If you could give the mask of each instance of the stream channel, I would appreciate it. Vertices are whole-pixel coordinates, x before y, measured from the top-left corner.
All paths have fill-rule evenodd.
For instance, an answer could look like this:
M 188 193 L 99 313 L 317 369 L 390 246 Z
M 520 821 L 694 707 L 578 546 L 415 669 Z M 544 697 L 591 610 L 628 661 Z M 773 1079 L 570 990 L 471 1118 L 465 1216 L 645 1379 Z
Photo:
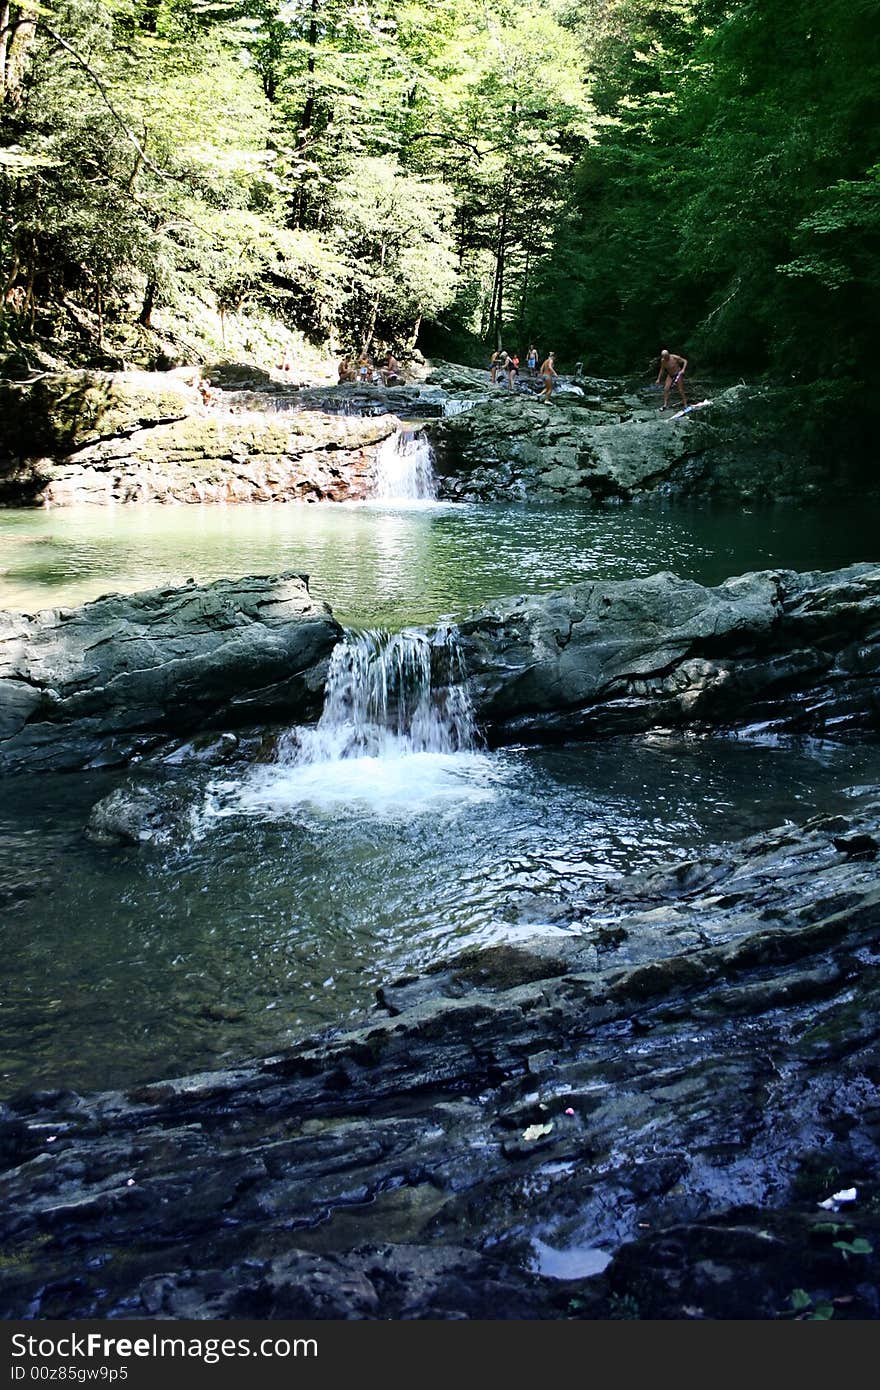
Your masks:
M 639 578 L 663 569 L 709 584 L 755 568 L 824 569 L 875 558 L 878 516 L 869 510 L 701 509 L 661 505 L 603 508 L 441 504 L 384 495 L 369 504 L 82 508 L 0 511 L 0 607 L 22 611 L 81 603 L 102 593 L 293 569 L 310 574 L 312 595 L 328 602 L 351 634 L 335 658 L 319 729 L 282 731 L 267 762 L 213 765 L 182 759 L 158 770 L 185 797 L 186 829 L 164 845 L 108 851 L 83 835 L 90 808 L 132 772 L 7 777 L 0 809 L 0 903 L 7 978 L 0 1008 L 0 1092 L 55 1086 L 104 1088 L 205 1069 L 274 1050 L 370 1008 L 378 985 L 474 945 L 566 930 L 566 905 L 588 900 L 609 878 L 689 857 L 723 840 L 846 805 L 854 789 L 880 785 L 880 747 L 872 742 L 660 735 L 554 748 L 484 749 L 461 701 L 434 705 L 418 627 L 455 618 L 497 597 L 599 578 Z M 449 626 L 449 661 L 455 667 L 454 626 Z

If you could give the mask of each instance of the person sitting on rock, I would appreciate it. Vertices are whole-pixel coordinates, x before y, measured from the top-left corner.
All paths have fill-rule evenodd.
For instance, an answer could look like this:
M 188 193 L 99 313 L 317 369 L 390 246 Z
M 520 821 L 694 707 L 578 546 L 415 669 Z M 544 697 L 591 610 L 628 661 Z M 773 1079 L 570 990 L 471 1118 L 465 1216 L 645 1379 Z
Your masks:
M 393 382 L 399 382 L 401 379 L 401 366 L 398 360 L 394 356 L 393 351 L 389 349 L 387 353 L 385 362 L 380 370 L 381 377 L 383 384 L 387 387 Z
M 668 407 L 668 399 L 672 385 L 676 385 L 684 408 L 688 405 L 683 382 L 684 374 L 688 364 L 687 359 L 679 355 L 672 354 L 665 347 L 660 354 L 660 369 L 655 384 L 659 384 L 665 372 L 666 375 L 664 386 L 664 400 L 660 411 L 665 411 Z
M 346 353 L 340 360 L 337 367 L 339 384 L 353 382 L 356 378 L 356 372 L 351 360 L 350 355 Z
M 358 379 L 363 383 L 369 383 L 372 379 L 374 369 L 372 360 L 364 349 L 361 353 L 358 359 L 357 371 Z

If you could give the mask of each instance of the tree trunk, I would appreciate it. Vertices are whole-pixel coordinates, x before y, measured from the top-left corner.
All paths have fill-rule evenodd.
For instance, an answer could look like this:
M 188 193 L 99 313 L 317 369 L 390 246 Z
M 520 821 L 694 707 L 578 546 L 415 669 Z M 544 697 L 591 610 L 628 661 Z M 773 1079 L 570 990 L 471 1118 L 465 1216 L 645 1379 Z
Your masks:
M 4 0 L 0 6 L 0 99 L 5 98 L 7 81 L 7 58 L 11 36 L 10 29 L 11 7 L 10 0 Z
M 311 0 L 311 12 L 307 40 L 309 51 L 307 63 L 307 94 L 300 122 L 298 147 L 301 152 L 305 148 L 314 117 L 315 103 L 315 86 L 314 79 L 316 68 L 315 52 L 318 38 L 317 18 L 319 9 L 319 0 Z
M 520 295 L 519 318 L 518 322 L 520 339 L 523 344 L 525 340 L 526 306 L 527 302 L 530 267 L 530 246 L 526 245 L 526 257 Z
M 11 6 L 7 6 L 7 15 L 8 31 L 3 35 L 2 70 L 2 99 L 14 106 L 18 104 L 30 50 L 34 43 L 37 28 L 36 21 L 24 18 L 8 19 Z
M 137 321 L 141 326 L 147 329 L 152 329 L 151 315 L 154 307 L 157 284 L 155 280 L 150 278 L 147 282 L 141 311 Z
M 495 274 L 490 312 L 488 334 L 497 350 L 502 347 L 504 286 L 508 220 L 511 182 L 509 173 L 505 178 L 502 204 L 499 221 Z
M 362 343 L 362 352 L 366 353 L 370 348 L 375 332 L 381 295 L 381 289 L 376 292 L 372 305 L 367 333 Z M 380 257 L 380 272 L 384 270 L 387 250 L 387 244 L 383 242 L 381 246 Z
M 315 89 L 316 51 L 318 40 L 318 24 L 319 0 L 311 0 L 311 11 L 307 37 L 308 49 L 306 89 L 306 97 L 300 120 L 296 151 L 303 157 L 309 142 L 315 112 L 316 98 Z M 307 207 L 307 196 L 305 188 L 301 186 L 296 194 L 293 219 L 294 228 L 300 228 L 304 223 Z

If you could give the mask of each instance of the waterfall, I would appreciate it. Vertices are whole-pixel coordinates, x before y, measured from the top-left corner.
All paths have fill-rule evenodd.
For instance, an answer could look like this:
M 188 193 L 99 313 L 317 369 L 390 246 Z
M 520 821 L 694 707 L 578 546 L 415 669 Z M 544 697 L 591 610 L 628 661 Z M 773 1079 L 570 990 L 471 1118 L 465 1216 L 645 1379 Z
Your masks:
M 294 815 L 310 817 L 368 816 L 390 821 L 437 814 L 452 815 L 495 799 L 502 777 L 490 755 L 480 749 L 457 631 L 450 625 L 429 634 L 412 628 L 395 634 L 382 631 L 347 632 L 331 653 L 322 715 L 316 726 L 291 728 L 278 743 L 275 762 L 252 767 L 242 780 L 224 778 L 209 786 L 205 812 L 210 817 L 246 813 L 275 819 Z
M 449 398 L 443 402 L 443 418 L 449 418 L 454 417 L 471 409 L 477 404 L 477 400 L 473 399 Z
M 299 764 L 326 763 L 365 757 L 396 757 L 416 753 L 457 753 L 474 747 L 476 726 L 464 683 L 465 671 L 455 628 L 440 628 L 432 637 L 413 629 L 394 634 L 376 630 L 349 632 L 333 651 L 326 685 L 324 709 L 316 729 L 295 729 L 286 736 L 279 751 L 279 762 Z
M 377 449 L 374 497 L 380 500 L 434 500 L 437 494 L 437 485 L 433 467 L 433 455 L 431 447 L 423 432 L 404 427 L 383 441 Z

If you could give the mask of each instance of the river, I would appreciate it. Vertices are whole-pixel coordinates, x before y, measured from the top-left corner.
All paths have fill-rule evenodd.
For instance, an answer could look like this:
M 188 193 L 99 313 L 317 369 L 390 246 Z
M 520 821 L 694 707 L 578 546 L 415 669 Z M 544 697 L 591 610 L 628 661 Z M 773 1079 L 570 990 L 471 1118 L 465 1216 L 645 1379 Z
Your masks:
M 613 877 L 696 855 L 718 841 L 849 804 L 860 788 L 880 786 L 880 748 L 872 742 L 655 736 L 552 749 L 400 748 L 372 758 L 211 766 L 181 761 L 159 770 L 186 804 L 185 831 L 164 846 L 107 851 L 82 834 L 91 805 L 129 774 L 106 772 L 6 779 L 0 817 L 0 894 L 7 979 L 0 1009 L 0 1086 L 4 1093 L 37 1086 L 106 1087 L 221 1065 L 274 1049 L 368 1009 L 381 982 L 424 967 L 462 947 L 576 930 L 569 905 L 588 902 Z M 754 568 L 820 569 L 875 558 L 876 514 L 826 511 L 454 506 L 269 506 L 0 512 L 0 606 L 24 609 L 79 603 L 99 593 L 288 568 L 310 573 L 313 591 L 349 626 L 398 628 L 461 613 L 496 596 L 596 577 L 631 577 L 666 569 L 708 583 Z

